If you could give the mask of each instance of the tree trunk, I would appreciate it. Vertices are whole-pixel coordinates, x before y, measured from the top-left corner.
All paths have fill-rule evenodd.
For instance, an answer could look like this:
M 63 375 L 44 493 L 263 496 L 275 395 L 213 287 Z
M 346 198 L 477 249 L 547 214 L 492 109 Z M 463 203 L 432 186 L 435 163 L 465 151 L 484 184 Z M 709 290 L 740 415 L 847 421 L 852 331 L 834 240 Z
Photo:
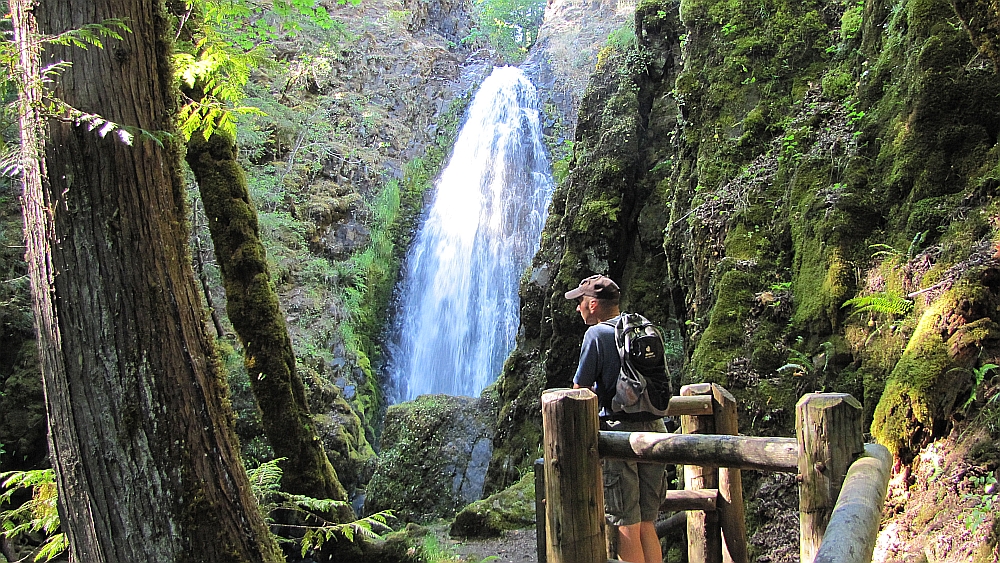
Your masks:
M 22 67 L 29 79 L 22 100 L 22 143 L 26 152 L 23 196 L 27 250 L 49 420 L 51 459 L 56 471 L 62 522 L 70 542 L 71 560 L 89 563 L 151 561 L 278 561 L 282 559 L 254 501 L 239 456 L 218 359 L 206 330 L 188 252 L 183 189 L 176 146 L 139 140 L 132 146 L 65 121 L 39 118 L 36 102 L 40 99 L 36 34 L 54 34 L 113 17 L 126 21 L 131 28 L 121 41 L 106 38 L 104 49 L 52 48 L 43 53 L 44 65 L 67 59 L 73 63 L 57 80 L 54 94 L 78 109 L 150 131 L 171 131 L 174 99 L 168 25 L 157 3 L 140 0 L 69 1 L 65 0 L 11 0 Z
M 313 428 L 302 381 L 296 371 L 295 360 L 285 321 L 272 286 L 264 248 L 259 236 L 257 214 L 251 202 L 245 177 L 236 159 L 235 142 L 217 130 L 207 141 L 199 131 L 194 134 L 188 144 L 187 160 L 197 179 L 226 293 L 228 315 L 244 347 L 244 355 L 252 390 L 261 411 L 264 430 L 276 455 L 287 458 L 282 479 L 283 488 L 292 493 L 346 501 L 347 496 Z

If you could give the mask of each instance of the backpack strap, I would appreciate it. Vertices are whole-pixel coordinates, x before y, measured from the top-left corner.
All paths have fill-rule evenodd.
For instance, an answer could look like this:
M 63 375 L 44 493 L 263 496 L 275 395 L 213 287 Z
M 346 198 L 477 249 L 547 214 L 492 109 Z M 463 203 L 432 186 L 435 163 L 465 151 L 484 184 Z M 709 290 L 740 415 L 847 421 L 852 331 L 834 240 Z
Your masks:
M 619 316 L 616 318 L 614 323 L 605 320 L 604 323 L 615 328 L 615 341 L 623 367 L 625 364 L 626 348 L 625 333 L 627 329 L 628 321 L 628 313 L 622 311 Z

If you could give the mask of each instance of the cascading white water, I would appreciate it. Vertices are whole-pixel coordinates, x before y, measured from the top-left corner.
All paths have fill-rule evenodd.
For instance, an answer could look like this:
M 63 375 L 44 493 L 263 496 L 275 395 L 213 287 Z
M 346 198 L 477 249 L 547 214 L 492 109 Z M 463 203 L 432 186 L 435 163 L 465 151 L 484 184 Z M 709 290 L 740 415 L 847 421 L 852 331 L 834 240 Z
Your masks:
M 398 309 L 388 351 L 388 369 L 391 380 L 390 400 L 395 403 L 430 393 L 476 396 L 499 375 L 504 360 L 514 347 L 519 320 L 518 282 L 537 248 L 553 186 L 550 167 L 541 136 L 540 115 L 535 87 L 519 69 L 512 67 L 496 68 L 476 93 L 449 160 L 439 179 L 429 212 L 407 256 Z

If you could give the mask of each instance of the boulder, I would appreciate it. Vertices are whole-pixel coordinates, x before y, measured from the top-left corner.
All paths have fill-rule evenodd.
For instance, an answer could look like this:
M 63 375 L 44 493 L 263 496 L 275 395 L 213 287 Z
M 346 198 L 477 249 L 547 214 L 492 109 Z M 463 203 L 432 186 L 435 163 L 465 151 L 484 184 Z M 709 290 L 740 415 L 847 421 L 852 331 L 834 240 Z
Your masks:
M 536 521 L 535 478 L 533 470 L 524 473 L 518 482 L 504 490 L 468 505 L 457 514 L 449 532 L 452 537 L 500 537 L 504 531 L 535 526 Z
M 481 498 L 487 467 L 491 455 L 495 408 L 491 400 L 441 395 L 422 395 L 415 400 L 388 407 L 382 439 L 382 451 L 378 454 L 374 473 L 368 485 L 365 511 L 369 513 L 391 508 L 403 520 L 421 522 L 454 515 L 457 509 Z

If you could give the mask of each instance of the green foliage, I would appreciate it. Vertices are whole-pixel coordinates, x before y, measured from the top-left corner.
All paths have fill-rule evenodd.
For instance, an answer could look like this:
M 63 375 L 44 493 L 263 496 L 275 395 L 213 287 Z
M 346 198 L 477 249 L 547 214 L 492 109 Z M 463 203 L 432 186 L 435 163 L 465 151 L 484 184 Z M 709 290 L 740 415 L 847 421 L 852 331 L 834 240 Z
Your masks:
M 848 300 L 841 307 L 854 307 L 854 311 L 851 316 L 864 313 L 885 315 L 890 316 L 899 316 L 908 314 L 913 309 L 913 302 L 899 295 L 889 292 L 880 292 L 874 294 L 856 297 Z
M 985 521 L 990 515 L 996 517 L 995 513 L 998 497 L 998 483 L 996 477 L 990 473 L 984 476 L 976 476 L 971 479 L 974 489 L 978 492 L 962 495 L 965 499 L 974 501 L 976 503 L 965 517 L 964 522 L 966 529 L 974 533 Z
M 388 301 L 399 264 L 396 258 L 396 249 L 392 236 L 392 230 L 400 215 L 401 203 L 399 182 L 394 179 L 386 183 L 373 201 L 368 204 L 370 219 L 369 242 L 363 251 L 352 255 L 346 263 L 346 276 L 351 282 L 344 289 L 344 300 L 352 314 L 352 323 L 340 325 L 346 343 L 353 348 L 361 348 L 356 340 L 358 328 L 365 335 L 375 335 L 380 320 L 379 315 Z
M 498 556 L 488 556 L 481 559 L 471 555 L 462 558 L 450 548 L 442 544 L 436 535 L 432 534 L 427 534 L 423 539 L 420 546 L 420 551 L 422 556 L 422 560 L 428 563 L 446 563 L 459 560 L 470 563 L 484 563 L 499 560 Z
M 301 541 L 302 545 L 302 556 L 304 557 L 311 551 L 317 551 L 328 541 L 342 538 L 348 541 L 354 541 L 358 538 L 365 539 L 374 539 L 381 538 L 383 533 L 391 530 L 386 521 L 392 516 L 390 511 L 383 511 L 346 524 L 339 524 L 325 523 L 321 525 L 312 527 L 306 531 Z
M 475 43 L 480 40 L 485 39 L 496 49 L 507 62 L 515 64 L 522 61 L 536 38 L 546 4 L 543 0 L 476 0 L 473 4 L 473 18 L 475 25 L 469 35 L 462 40 L 463 43 Z
M 298 514 L 305 525 L 274 525 L 279 529 L 293 529 L 303 534 L 300 540 L 302 557 L 306 557 L 310 552 L 319 550 L 327 541 L 343 539 L 350 541 L 381 538 L 384 533 L 392 530 L 387 521 L 393 517 L 391 511 L 382 511 L 354 521 L 345 523 L 332 522 L 326 517 L 350 507 L 347 502 L 328 499 L 317 499 L 301 495 L 280 494 L 280 483 L 282 476 L 282 471 L 279 465 L 286 458 L 278 458 L 261 464 L 257 467 L 248 471 L 252 491 L 258 502 L 265 517 L 269 522 L 273 522 L 271 515 L 278 511 L 290 511 Z M 290 538 L 280 538 L 286 541 L 294 541 Z
M 962 406 L 963 409 L 968 408 L 972 403 L 976 401 L 978 397 L 979 389 L 986 379 L 986 376 L 995 369 L 1000 368 L 997 364 L 987 363 L 971 370 L 973 381 L 972 392 L 970 396 Z M 994 395 L 990 400 L 991 403 L 996 400 L 997 395 Z
M 316 0 L 277 0 L 273 2 L 261 2 L 254 0 L 189 0 L 186 15 L 179 21 L 182 27 L 193 21 L 185 36 L 190 40 L 177 42 L 174 63 L 179 84 L 186 86 L 184 103 L 178 112 L 179 130 L 186 140 L 199 130 L 207 140 L 216 129 L 235 138 L 237 118 L 241 115 L 264 115 L 256 106 L 242 105 L 251 73 L 255 69 L 274 64 L 270 55 L 273 42 L 284 37 L 293 37 L 309 25 L 342 36 L 342 28 Z M 361 0 L 350 0 L 355 5 Z
M 53 469 L 9 472 L 0 474 L 0 485 L 4 490 L 0 495 L 0 505 L 9 504 L 14 493 L 23 490 L 31 490 L 32 498 L 18 507 L 0 512 L 1 536 L 10 539 L 23 534 L 41 533 L 47 538 L 32 560 L 39 562 L 50 561 L 64 552 L 68 546 L 65 534 L 58 532 L 60 524 L 57 506 L 57 489 Z

